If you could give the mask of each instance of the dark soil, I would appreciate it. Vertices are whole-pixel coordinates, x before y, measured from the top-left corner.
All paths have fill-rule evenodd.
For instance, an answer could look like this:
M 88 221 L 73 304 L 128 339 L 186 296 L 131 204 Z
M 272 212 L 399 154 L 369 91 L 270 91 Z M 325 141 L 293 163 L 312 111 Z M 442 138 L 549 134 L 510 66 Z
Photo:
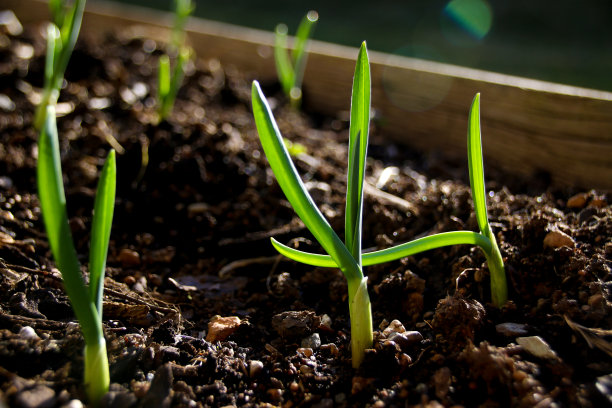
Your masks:
M 433 251 L 367 269 L 375 329 L 375 345 L 359 370 L 351 369 L 346 281 L 338 270 L 307 267 L 278 256 L 269 243 L 270 236 L 311 250 L 320 251 L 283 196 L 261 150 L 250 111 L 250 76 L 212 60 L 193 62 L 170 120 L 155 125 L 156 65 L 164 46 L 149 40 L 118 35 L 96 40 L 82 36 L 72 57 L 60 99 L 58 124 L 69 213 L 78 253 L 86 265 L 93 198 L 100 168 L 111 146 L 118 150 L 118 190 L 104 294 L 104 325 L 108 344 L 112 386 L 103 403 L 107 407 L 285 406 L 368 406 L 603 407 L 612 402 L 611 294 L 612 290 L 612 208 L 605 192 L 547 187 L 545 176 L 525 181 L 495 171 L 490 160 L 485 163 L 490 197 L 489 213 L 506 263 L 510 300 L 501 310 L 491 306 L 486 259 L 476 247 L 460 246 Z M 42 84 L 45 46 L 40 27 L 28 27 L 19 35 L 0 27 L 0 404 L 19 407 L 80 406 L 83 341 L 49 250 L 40 214 L 35 176 L 37 134 L 31 125 L 38 91 Z M 420 156 L 384 141 L 384 130 L 373 127 L 366 182 L 379 186 L 366 191 L 364 214 L 364 248 L 382 248 L 431 233 L 458 229 L 477 230 L 467 179 L 467 164 L 443 162 L 444 152 Z M 284 135 L 307 148 L 295 161 L 315 199 L 337 232 L 343 230 L 347 129 L 342 111 L 336 118 L 291 111 L 273 83 L 265 87 Z M 386 181 L 379 176 L 389 166 L 396 169 Z M 148 152 L 148 165 L 143 165 L 143 152 Z

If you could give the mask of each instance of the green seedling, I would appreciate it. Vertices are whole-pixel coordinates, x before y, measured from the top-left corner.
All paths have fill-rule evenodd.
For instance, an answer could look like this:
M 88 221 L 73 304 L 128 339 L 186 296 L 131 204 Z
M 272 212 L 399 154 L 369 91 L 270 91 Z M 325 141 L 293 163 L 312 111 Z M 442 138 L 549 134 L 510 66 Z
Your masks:
M 71 7 L 66 8 L 63 1 L 57 0 L 53 0 L 50 5 L 54 21 L 62 23 L 60 25 L 50 24 L 47 31 L 47 50 L 45 66 L 45 73 L 43 89 L 41 99 L 35 114 L 34 123 L 36 129 L 41 129 L 45 121 L 45 116 L 48 104 L 55 105 L 58 99 L 66 68 L 79 34 L 86 0 L 75 0 Z
M 158 106 L 157 110 L 159 122 L 165 120 L 171 112 L 179 89 L 183 80 L 185 72 L 185 66 L 191 56 L 191 50 L 184 45 L 185 33 L 185 25 L 188 18 L 195 8 L 192 0 L 174 0 L 174 22 L 171 37 L 170 48 L 170 52 L 176 55 L 175 67 L 171 70 L 170 57 L 166 54 L 162 55 L 159 60 L 158 79 Z
M 466 244 L 479 246 L 485 255 L 491 276 L 491 284 L 492 303 L 498 307 L 503 306 L 507 300 L 507 283 L 503 260 L 494 235 L 488 221 L 483 166 L 480 124 L 480 94 L 476 94 L 469 113 L 468 130 L 468 162 L 473 203 L 480 232 L 464 231 L 455 231 L 436 234 L 415 240 L 393 247 L 369 253 L 363 254 L 363 265 L 368 266 L 395 260 L 429 250 L 446 246 Z M 284 245 L 272 238 L 272 244 L 282 254 L 294 260 L 310 265 L 322 267 L 337 267 L 337 263 L 331 256 L 302 252 Z
M 284 93 L 288 96 L 293 107 L 298 108 L 301 102 L 302 94 L 301 87 L 307 58 L 306 47 L 307 42 L 313 31 L 318 19 L 318 13 L 310 10 L 302 20 L 297 31 L 293 51 L 289 53 L 287 47 L 287 39 L 288 29 L 285 24 L 278 24 L 275 30 L 275 43 L 274 54 L 277 73 L 280 82 Z
M 37 179 L 41 210 L 51 249 L 58 268 L 62 275 L 64 286 L 80 325 L 85 342 L 84 357 L 84 382 L 89 400 L 95 405 L 108 390 L 109 384 L 109 371 L 106 347 L 102 326 L 102 302 L 104 275 L 114 208 L 116 181 L 115 151 L 111 150 L 102 169 L 96 193 L 92 224 L 89 263 L 89 286 L 83 279 L 69 225 L 63 184 L 55 110 L 54 105 L 47 105 L 44 125 L 41 130 L 38 149 Z
M 368 141 L 370 106 L 370 72 L 366 46 L 363 42 L 358 56 L 353 83 L 349 137 L 350 141 L 347 197 L 346 204 L 346 238 L 344 244 L 333 230 L 312 199 L 298 174 L 265 98 L 257 82 L 253 81 L 252 92 L 253 111 L 257 128 L 263 148 L 272 169 L 282 190 L 298 215 L 344 275 L 348 284 L 348 296 L 351 325 L 352 366 L 359 367 L 364 357 L 364 350 L 371 347 L 373 339 L 371 308 L 367 287 L 367 278 L 363 276 L 360 242 L 362 225 L 361 221 L 365 162 Z

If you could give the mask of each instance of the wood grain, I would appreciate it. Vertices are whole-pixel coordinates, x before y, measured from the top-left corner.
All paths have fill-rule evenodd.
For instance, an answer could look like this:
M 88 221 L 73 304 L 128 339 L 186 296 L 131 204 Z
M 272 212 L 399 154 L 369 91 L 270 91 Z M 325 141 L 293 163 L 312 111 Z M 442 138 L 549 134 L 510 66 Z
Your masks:
M 549 173 L 554 183 L 589 188 L 612 189 L 612 93 L 550 83 L 438 63 L 371 52 L 372 74 L 372 105 L 380 119 L 379 124 L 385 136 L 425 151 L 436 150 L 447 156 L 466 157 L 466 136 L 469 105 L 476 92 L 481 92 L 481 117 L 485 166 L 496 166 L 512 173 L 531 176 L 544 172 Z M 225 65 L 234 65 L 262 81 L 272 81 L 276 76 L 272 54 L 273 33 L 193 18 L 188 25 L 189 42 L 200 58 L 218 58 Z M 305 102 L 323 113 L 334 115 L 349 108 L 352 77 L 360 39 L 356 39 L 354 48 L 312 41 L 304 81 Z M 168 28 L 172 20 L 169 14 L 141 8 L 102 2 L 88 3 L 82 31 L 90 33 L 116 29 L 131 30 L 136 35 L 158 39 L 168 39 Z M 34 22 L 48 19 L 48 8 L 43 0 L 3 0 L 3 8 L 13 9 L 22 22 Z

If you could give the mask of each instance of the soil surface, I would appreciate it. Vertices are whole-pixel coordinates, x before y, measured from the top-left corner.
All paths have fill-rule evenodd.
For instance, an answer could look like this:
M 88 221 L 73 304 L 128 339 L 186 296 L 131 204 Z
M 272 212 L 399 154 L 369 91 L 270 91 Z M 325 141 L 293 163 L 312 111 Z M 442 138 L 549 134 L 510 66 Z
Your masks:
M 612 290 L 612 209 L 606 192 L 548 187 L 546 174 L 525 181 L 496 171 L 491 161 L 485 162 L 490 216 L 506 264 L 510 301 L 500 310 L 490 304 L 489 275 L 483 254 L 475 247 L 459 246 L 436 250 L 367 269 L 376 341 L 359 370 L 351 368 L 346 281 L 338 270 L 303 266 L 276 254 L 269 241 L 271 237 L 307 250 L 321 251 L 281 193 L 259 144 L 250 109 L 250 76 L 213 60 L 192 62 L 170 119 L 155 124 L 156 62 L 166 46 L 148 39 L 112 34 L 101 39 L 81 38 L 72 57 L 58 106 L 58 124 L 70 222 L 79 257 L 86 266 L 93 199 L 100 167 L 110 148 L 118 152 L 118 191 L 104 291 L 104 323 L 111 369 L 111 390 L 102 401 L 105 407 L 338 406 L 602 407 L 612 404 L 611 294 Z M 0 28 L 0 402 L 17 407 L 79 407 L 85 399 L 82 384 L 82 338 L 49 249 L 38 204 L 35 175 L 37 134 L 31 123 L 43 78 L 45 43 L 40 26 L 25 27 L 22 33 L 5 23 Z M 364 249 L 383 248 L 431 233 L 461 229 L 477 230 L 467 178 L 467 164 L 443 161 L 444 153 L 424 155 L 384 142 L 384 130 L 373 126 L 369 153 L 364 214 Z M 343 231 L 347 132 L 346 111 L 329 118 L 310 111 L 306 94 L 303 114 L 289 109 L 276 84 L 263 84 L 284 136 L 306 148 L 294 160 L 312 195 L 336 231 Z

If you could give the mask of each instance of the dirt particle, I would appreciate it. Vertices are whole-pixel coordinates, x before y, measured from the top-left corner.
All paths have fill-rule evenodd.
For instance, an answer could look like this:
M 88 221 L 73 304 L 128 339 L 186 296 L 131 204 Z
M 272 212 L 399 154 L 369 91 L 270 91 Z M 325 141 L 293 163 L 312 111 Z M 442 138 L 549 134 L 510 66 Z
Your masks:
M 311 311 L 288 311 L 272 316 L 272 326 L 281 337 L 301 337 L 309 335 L 315 327 L 320 326 L 320 318 Z
M 332 356 L 336 356 L 339 354 L 339 350 L 337 346 L 333 343 L 328 343 L 330 344 L 325 344 L 321 346 L 321 350 L 329 352 Z
M 586 193 L 580 193 L 571 197 L 567 200 L 567 204 L 566 204 L 568 208 L 579 209 L 584 208 L 587 202 L 588 196 Z
M 400 333 L 397 332 L 391 333 L 387 340 L 391 340 L 398 344 L 403 351 L 407 351 L 414 345 L 418 344 L 424 339 L 421 333 L 417 331 L 406 331 L 408 332 Z
M 432 324 L 435 331 L 443 335 L 450 344 L 457 348 L 462 348 L 469 341 L 473 341 L 478 330 L 482 325 L 485 314 L 484 308 L 480 303 L 473 299 L 468 299 L 456 296 L 450 296 L 439 301 Z
M 249 377 L 254 378 L 261 374 L 262 371 L 264 366 L 262 362 L 258 360 L 251 360 L 249 363 Z
M 20 392 L 15 400 L 16 406 L 22 408 L 45 408 L 55 406 L 55 391 L 45 385 L 39 384 L 30 389 Z
M 308 358 L 310 358 L 314 354 L 312 348 L 304 347 L 302 347 L 297 349 L 297 352 L 302 354 Z
M 320 336 L 318 333 L 314 333 L 309 336 L 302 339 L 301 344 L 302 348 L 317 349 L 321 346 L 321 341 Z
M 527 326 L 524 324 L 514 323 L 509 322 L 505 323 L 502 323 L 495 326 L 497 333 L 506 337 L 525 336 L 528 332 Z
M 406 332 L 406 330 L 402 323 L 398 320 L 393 320 L 383 331 L 382 336 L 383 334 L 383 337 L 387 338 L 393 333 L 402 333 Z
M 529 337 L 521 337 L 517 338 L 517 343 L 525 349 L 529 353 L 536 357 L 546 359 L 558 359 L 557 355 L 545 341 L 541 337 L 537 336 L 531 336 Z
M 119 262 L 125 267 L 134 267 L 140 265 L 140 254 L 136 251 L 126 248 L 125 248 L 120 251 L 118 258 Z
M 36 333 L 34 329 L 30 326 L 25 326 L 20 329 L 19 333 L 19 337 L 25 340 L 37 340 L 41 338 L 36 334 Z
M 277 402 L 281 401 L 282 397 L 282 390 L 278 388 L 272 388 L 267 390 L 267 393 L 270 398 L 273 402 Z
M 241 323 L 240 317 L 234 316 L 224 317 L 218 316 L 214 316 L 208 324 L 208 333 L 205 339 L 211 343 L 225 340 L 229 336 L 237 330 Z
M 575 243 L 573 239 L 567 234 L 561 231 L 555 230 L 548 233 L 545 237 L 543 243 L 545 248 L 559 248 L 564 246 L 568 247 L 573 248 L 575 247 Z

